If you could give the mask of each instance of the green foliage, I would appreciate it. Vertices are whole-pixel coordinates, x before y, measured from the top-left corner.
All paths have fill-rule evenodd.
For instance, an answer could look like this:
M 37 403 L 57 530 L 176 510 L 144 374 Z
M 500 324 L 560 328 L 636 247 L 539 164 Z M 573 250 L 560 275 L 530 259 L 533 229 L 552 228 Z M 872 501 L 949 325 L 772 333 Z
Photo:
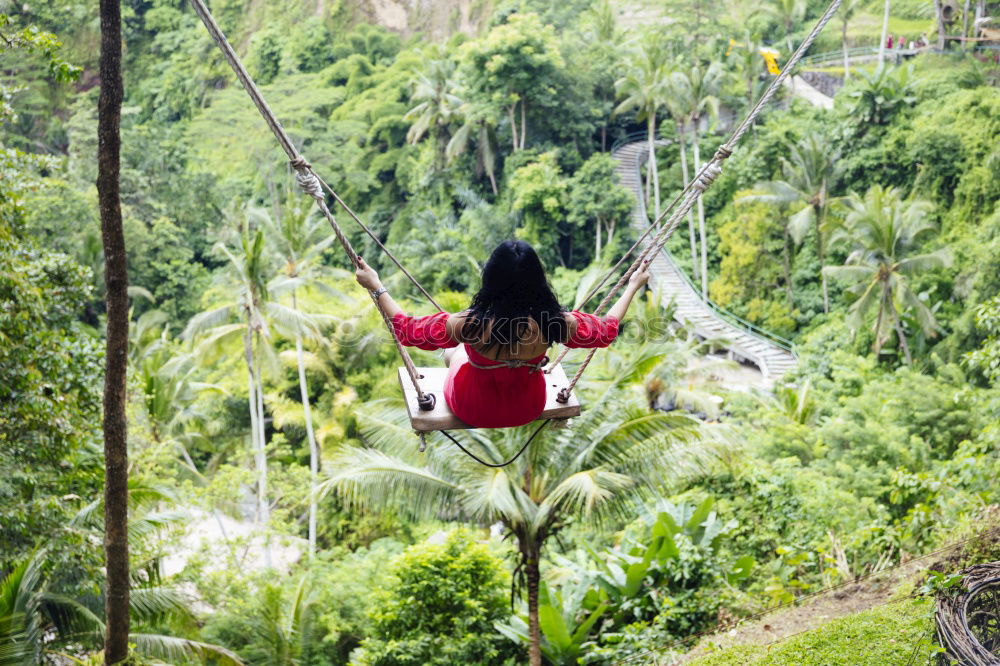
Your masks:
M 524 149 L 527 137 L 526 116 L 529 106 L 532 114 L 539 114 L 557 105 L 556 92 L 556 73 L 564 64 L 553 25 L 543 24 L 538 15 L 530 13 L 510 15 L 505 22 L 492 28 L 482 39 L 467 42 L 462 49 L 463 68 L 473 96 L 494 110 L 494 118 L 506 113 L 514 150 Z M 520 120 L 516 115 L 519 105 Z
M 94 492 L 99 484 L 95 447 L 100 435 L 96 429 L 100 417 L 101 357 L 100 343 L 78 319 L 84 314 L 81 307 L 90 298 L 89 273 L 64 255 L 43 251 L 11 234 L 10 228 L 0 224 L 0 500 L 0 540 L 4 545 L 0 558 L 0 571 L 7 570 L 12 562 L 26 557 L 33 547 L 64 525 L 78 498 Z
M 690 406 L 708 394 L 699 379 L 721 365 L 689 369 L 697 340 L 620 341 L 597 356 L 582 384 L 587 411 L 567 430 L 547 432 L 514 469 L 486 471 L 440 441 L 420 455 L 397 402 L 367 403 L 398 394 L 395 352 L 367 296 L 333 266 L 348 266 L 323 221 L 296 201 L 286 160 L 185 2 L 152 0 L 124 6 L 127 75 L 122 183 L 130 278 L 137 298 L 130 352 L 130 439 L 137 478 L 174 485 L 179 499 L 241 520 L 254 497 L 254 463 L 267 465 L 271 537 L 307 535 L 310 473 L 303 395 L 311 401 L 321 472 L 338 494 L 319 503 L 319 551 L 287 572 L 220 571 L 191 561 L 185 573 L 209 611 L 194 618 L 151 562 L 172 547 L 159 528 L 172 520 L 147 506 L 133 514 L 145 614 L 135 651 L 169 663 L 218 662 L 195 639 L 228 645 L 250 663 L 372 663 L 487 663 L 523 661 L 527 624 L 505 607 L 507 568 L 465 535 L 442 546 L 417 545 L 386 572 L 402 545 L 377 537 L 409 538 L 439 527 L 423 518 L 503 523 L 516 538 L 521 564 L 543 562 L 537 609 L 544 653 L 552 663 L 604 663 L 665 644 L 723 617 L 789 599 L 947 540 L 949 530 L 972 530 L 1000 497 L 995 305 L 1000 286 L 999 98 L 990 67 L 934 54 L 917 57 L 913 68 L 854 73 L 832 112 L 795 103 L 761 117 L 705 198 L 704 242 L 713 299 L 742 317 L 798 339 L 799 367 L 767 396 L 723 394 L 723 408 L 711 412 L 728 430 L 648 408 L 668 401 Z M 758 52 L 762 34 L 796 40 L 820 7 L 791 0 L 760 8 L 687 1 L 663 7 L 656 29 L 622 31 L 612 2 L 511 0 L 448 14 L 448 28 L 472 28 L 431 45 L 415 28 L 442 33 L 438 9 L 410 8 L 406 35 L 362 23 L 386 15 L 349 0 L 279 3 L 214 0 L 213 10 L 299 149 L 339 194 L 450 311 L 463 308 L 492 246 L 516 233 L 537 244 L 563 302 L 575 301 L 630 240 L 631 195 L 615 183 L 615 162 L 602 151 L 640 126 L 663 140 L 648 174 L 650 206 L 681 183 L 678 142 L 707 156 L 716 144 L 714 106 L 737 112 L 769 81 Z M 94 196 L 98 33 L 94 3 L 54 0 L 14 7 L 2 26 L 5 83 L 0 162 L 0 573 L 20 572 L 37 543 L 50 542 L 39 588 L 68 596 L 100 616 L 98 504 L 73 523 L 71 516 L 99 484 L 100 243 Z M 881 336 L 850 317 L 854 294 L 833 290 L 829 315 L 821 315 L 823 264 L 880 270 L 947 246 L 956 270 L 914 270 L 893 302 L 915 363 L 902 369 L 865 355 Z M 850 641 L 810 634 L 807 642 L 771 648 L 787 662 L 865 663 Z M 410 287 L 344 213 L 334 210 L 352 242 L 411 312 L 427 312 Z M 876 208 L 899 220 L 915 200 L 920 218 L 888 253 L 859 220 Z M 497 461 L 517 448 L 523 431 L 461 434 Z M 654 300 L 634 308 L 627 331 L 658 332 L 671 315 Z M 882 646 L 897 635 L 852 619 L 841 633 Z M 653 494 L 677 491 L 667 506 L 615 535 Z M 260 396 L 238 341 L 249 325 Z M 214 333 L 185 341 L 174 337 L 191 320 Z M 896 191 L 884 207 L 863 198 L 875 185 Z M 842 243 L 826 245 L 841 211 L 849 217 Z M 76 88 L 57 83 L 74 75 L 67 59 L 85 66 Z M 0 612 L 0 625 L 17 633 L 15 614 Z M 97 646 L 92 622 L 76 645 Z M 439 364 L 432 354 L 416 353 L 418 364 Z M 632 78 L 616 100 L 615 79 Z M 211 249 L 225 239 L 231 258 Z M 718 61 L 733 37 L 731 61 Z
M 889 65 L 880 65 L 872 74 L 864 70 L 857 70 L 860 80 L 859 84 L 848 91 L 847 95 L 855 100 L 855 105 L 852 111 L 861 122 L 879 125 L 887 124 L 896 113 L 915 102 L 913 68 L 893 67 Z
M 506 617 L 508 577 L 500 562 L 484 545 L 476 543 L 468 532 L 455 531 L 441 544 L 424 543 L 411 546 L 392 564 L 387 581 L 377 593 L 370 611 L 372 633 L 352 656 L 352 664 L 390 665 L 417 664 L 499 663 L 513 652 L 510 646 L 493 632 L 493 624 Z
M 634 202 L 631 193 L 625 188 L 617 183 L 614 160 L 608 155 L 598 153 L 587 159 L 570 179 L 568 185 L 569 195 L 566 203 L 567 220 L 576 227 L 575 238 L 584 248 L 591 237 L 596 237 L 593 257 L 596 261 L 602 258 L 602 252 L 613 256 L 623 244 L 615 234 L 626 227 Z
M 561 263 L 566 262 L 563 253 L 559 251 L 561 238 L 568 231 L 565 226 L 566 215 L 565 210 L 568 186 L 563 178 L 554 152 L 541 154 L 538 159 L 517 169 L 511 177 L 510 186 L 513 197 L 513 208 L 523 213 L 524 226 L 519 231 L 519 236 L 539 249 L 544 262 L 551 265 L 557 260 Z
M 894 334 L 907 363 L 912 363 L 912 359 L 904 329 L 904 318 L 913 321 L 915 329 L 927 337 L 936 337 L 938 326 L 932 310 L 910 285 L 923 273 L 944 268 L 950 264 L 950 255 L 946 249 L 922 253 L 916 251 L 924 237 L 935 230 L 928 218 L 929 203 L 919 200 L 904 201 L 896 190 L 874 186 L 863 197 L 852 195 L 847 202 L 848 211 L 844 228 L 834 240 L 849 243 L 850 252 L 844 266 L 824 266 L 824 274 L 852 285 L 845 291 L 854 299 L 849 311 L 848 323 L 857 331 L 873 309 L 877 312 L 873 329 L 874 352 L 877 356 L 890 335 Z
M 57 55 L 61 49 L 62 44 L 54 34 L 44 31 L 33 25 L 19 28 L 15 25 L 14 21 L 7 13 L 1 13 L 0 18 L 0 55 L 12 50 L 41 55 L 47 63 L 48 75 L 57 82 L 64 83 L 75 81 L 80 75 L 82 69 L 69 63 Z
M 979 306 L 976 310 L 976 324 L 986 337 L 981 347 L 968 353 L 966 361 L 969 367 L 981 373 L 987 380 L 995 383 L 1000 382 L 1000 296 Z
M 586 587 L 587 580 L 579 580 L 574 587 L 566 586 L 557 590 L 543 583 L 539 591 L 539 627 L 543 639 L 541 650 L 551 664 L 571 666 L 580 663 L 580 657 L 592 639 L 592 634 L 608 607 L 607 603 L 593 603 L 594 592 Z M 497 629 L 501 634 L 527 648 L 530 643 L 526 608 L 521 613 L 513 617 L 508 624 L 498 624 Z

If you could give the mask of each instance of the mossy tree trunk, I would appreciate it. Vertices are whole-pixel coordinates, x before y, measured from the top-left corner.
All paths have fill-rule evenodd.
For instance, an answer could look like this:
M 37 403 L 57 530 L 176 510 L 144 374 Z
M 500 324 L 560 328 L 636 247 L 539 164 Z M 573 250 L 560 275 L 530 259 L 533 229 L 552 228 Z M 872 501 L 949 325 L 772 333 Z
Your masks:
M 104 499 L 104 541 L 106 576 L 105 603 L 105 663 L 114 665 L 128 659 L 130 577 L 128 541 L 128 473 L 126 399 L 126 381 L 128 342 L 128 280 L 120 198 L 120 120 L 123 91 L 121 68 L 121 16 L 119 0 L 100 0 L 101 49 L 100 68 L 101 85 L 98 106 L 98 170 L 97 183 L 103 243 L 106 295 L 107 322 L 103 424 L 105 463 Z

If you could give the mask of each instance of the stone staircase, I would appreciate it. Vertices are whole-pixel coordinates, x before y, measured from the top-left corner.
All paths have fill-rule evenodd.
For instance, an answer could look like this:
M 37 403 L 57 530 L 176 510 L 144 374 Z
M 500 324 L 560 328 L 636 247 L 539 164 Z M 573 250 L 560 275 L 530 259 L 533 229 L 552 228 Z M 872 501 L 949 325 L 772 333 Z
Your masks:
M 743 322 L 701 297 L 700 293 L 677 266 L 668 252 L 660 251 L 651 264 L 651 273 L 665 295 L 676 302 L 675 318 L 683 324 L 691 326 L 698 337 L 715 341 L 727 350 L 732 358 L 756 366 L 770 384 L 797 365 L 797 360 L 788 342 Z M 638 232 L 644 231 L 649 223 L 643 201 L 643 190 L 640 167 L 648 155 L 648 144 L 640 140 L 623 144 L 613 149 L 612 155 L 617 161 L 616 170 L 620 184 L 630 189 L 636 198 L 636 204 L 631 215 L 632 228 Z

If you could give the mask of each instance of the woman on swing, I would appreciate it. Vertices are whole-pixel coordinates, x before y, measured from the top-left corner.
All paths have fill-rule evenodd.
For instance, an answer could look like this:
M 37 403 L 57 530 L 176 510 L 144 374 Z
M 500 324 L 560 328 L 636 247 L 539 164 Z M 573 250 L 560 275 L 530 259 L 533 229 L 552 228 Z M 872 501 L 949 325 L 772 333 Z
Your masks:
M 570 348 L 608 347 L 617 335 L 620 324 L 636 292 L 649 280 L 648 261 L 630 277 L 624 292 L 605 317 L 575 311 L 567 312 L 560 306 L 547 281 L 543 267 L 534 249 L 525 241 L 509 240 L 501 243 L 493 252 L 482 271 L 482 285 L 468 309 L 455 315 L 443 312 L 421 317 L 407 316 L 383 287 L 376 272 L 362 260 L 356 272 L 356 281 L 372 293 L 392 321 L 395 333 L 402 344 L 426 350 L 449 349 L 445 356 L 449 371 L 444 390 L 445 401 L 455 415 L 471 427 L 498 428 L 519 426 L 536 420 L 545 408 L 546 383 L 541 369 L 548 363 L 546 352 L 552 343 L 559 342 Z

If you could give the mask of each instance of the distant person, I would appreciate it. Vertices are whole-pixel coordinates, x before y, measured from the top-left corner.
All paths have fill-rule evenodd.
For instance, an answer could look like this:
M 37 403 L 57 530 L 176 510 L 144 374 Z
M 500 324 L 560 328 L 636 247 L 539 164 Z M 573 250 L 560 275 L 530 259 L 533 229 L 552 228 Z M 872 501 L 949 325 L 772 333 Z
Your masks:
M 886 48 L 888 49 L 892 49 L 894 45 L 894 43 L 893 36 L 890 34 L 887 39 Z
M 444 358 L 449 370 L 444 389 L 444 399 L 454 415 L 470 426 L 492 428 L 519 426 L 537 419 L 544 410 L 547 395 L 546 378 L 541 369 L 549 362 L 545 354 L 551 344 L 558 342 L 570 348 L 596 348 L 609 346 L 618 334 L 619 322 L 624 316 L 634 295 L 649 279 L 648 261 L 633 273 L 622 295 L 604 317 L 562 309 L 550 287 L 541 261 L 533 248 L 522 240 L 506 240 L 496 248 L 482 269 L 482 285 L 468 308 L 457 314 L 443 312 L 419 317 L 407 316 L 382 286 L 378 274 L 360 258 L 355 279 L 380 302 L 401 344 L 426 350 L 449 349 Z
M 906 41 L 905 37 L 900 36 L 899 39 L 897 47 L 901 49 L 905 49 L 906 45 Z

